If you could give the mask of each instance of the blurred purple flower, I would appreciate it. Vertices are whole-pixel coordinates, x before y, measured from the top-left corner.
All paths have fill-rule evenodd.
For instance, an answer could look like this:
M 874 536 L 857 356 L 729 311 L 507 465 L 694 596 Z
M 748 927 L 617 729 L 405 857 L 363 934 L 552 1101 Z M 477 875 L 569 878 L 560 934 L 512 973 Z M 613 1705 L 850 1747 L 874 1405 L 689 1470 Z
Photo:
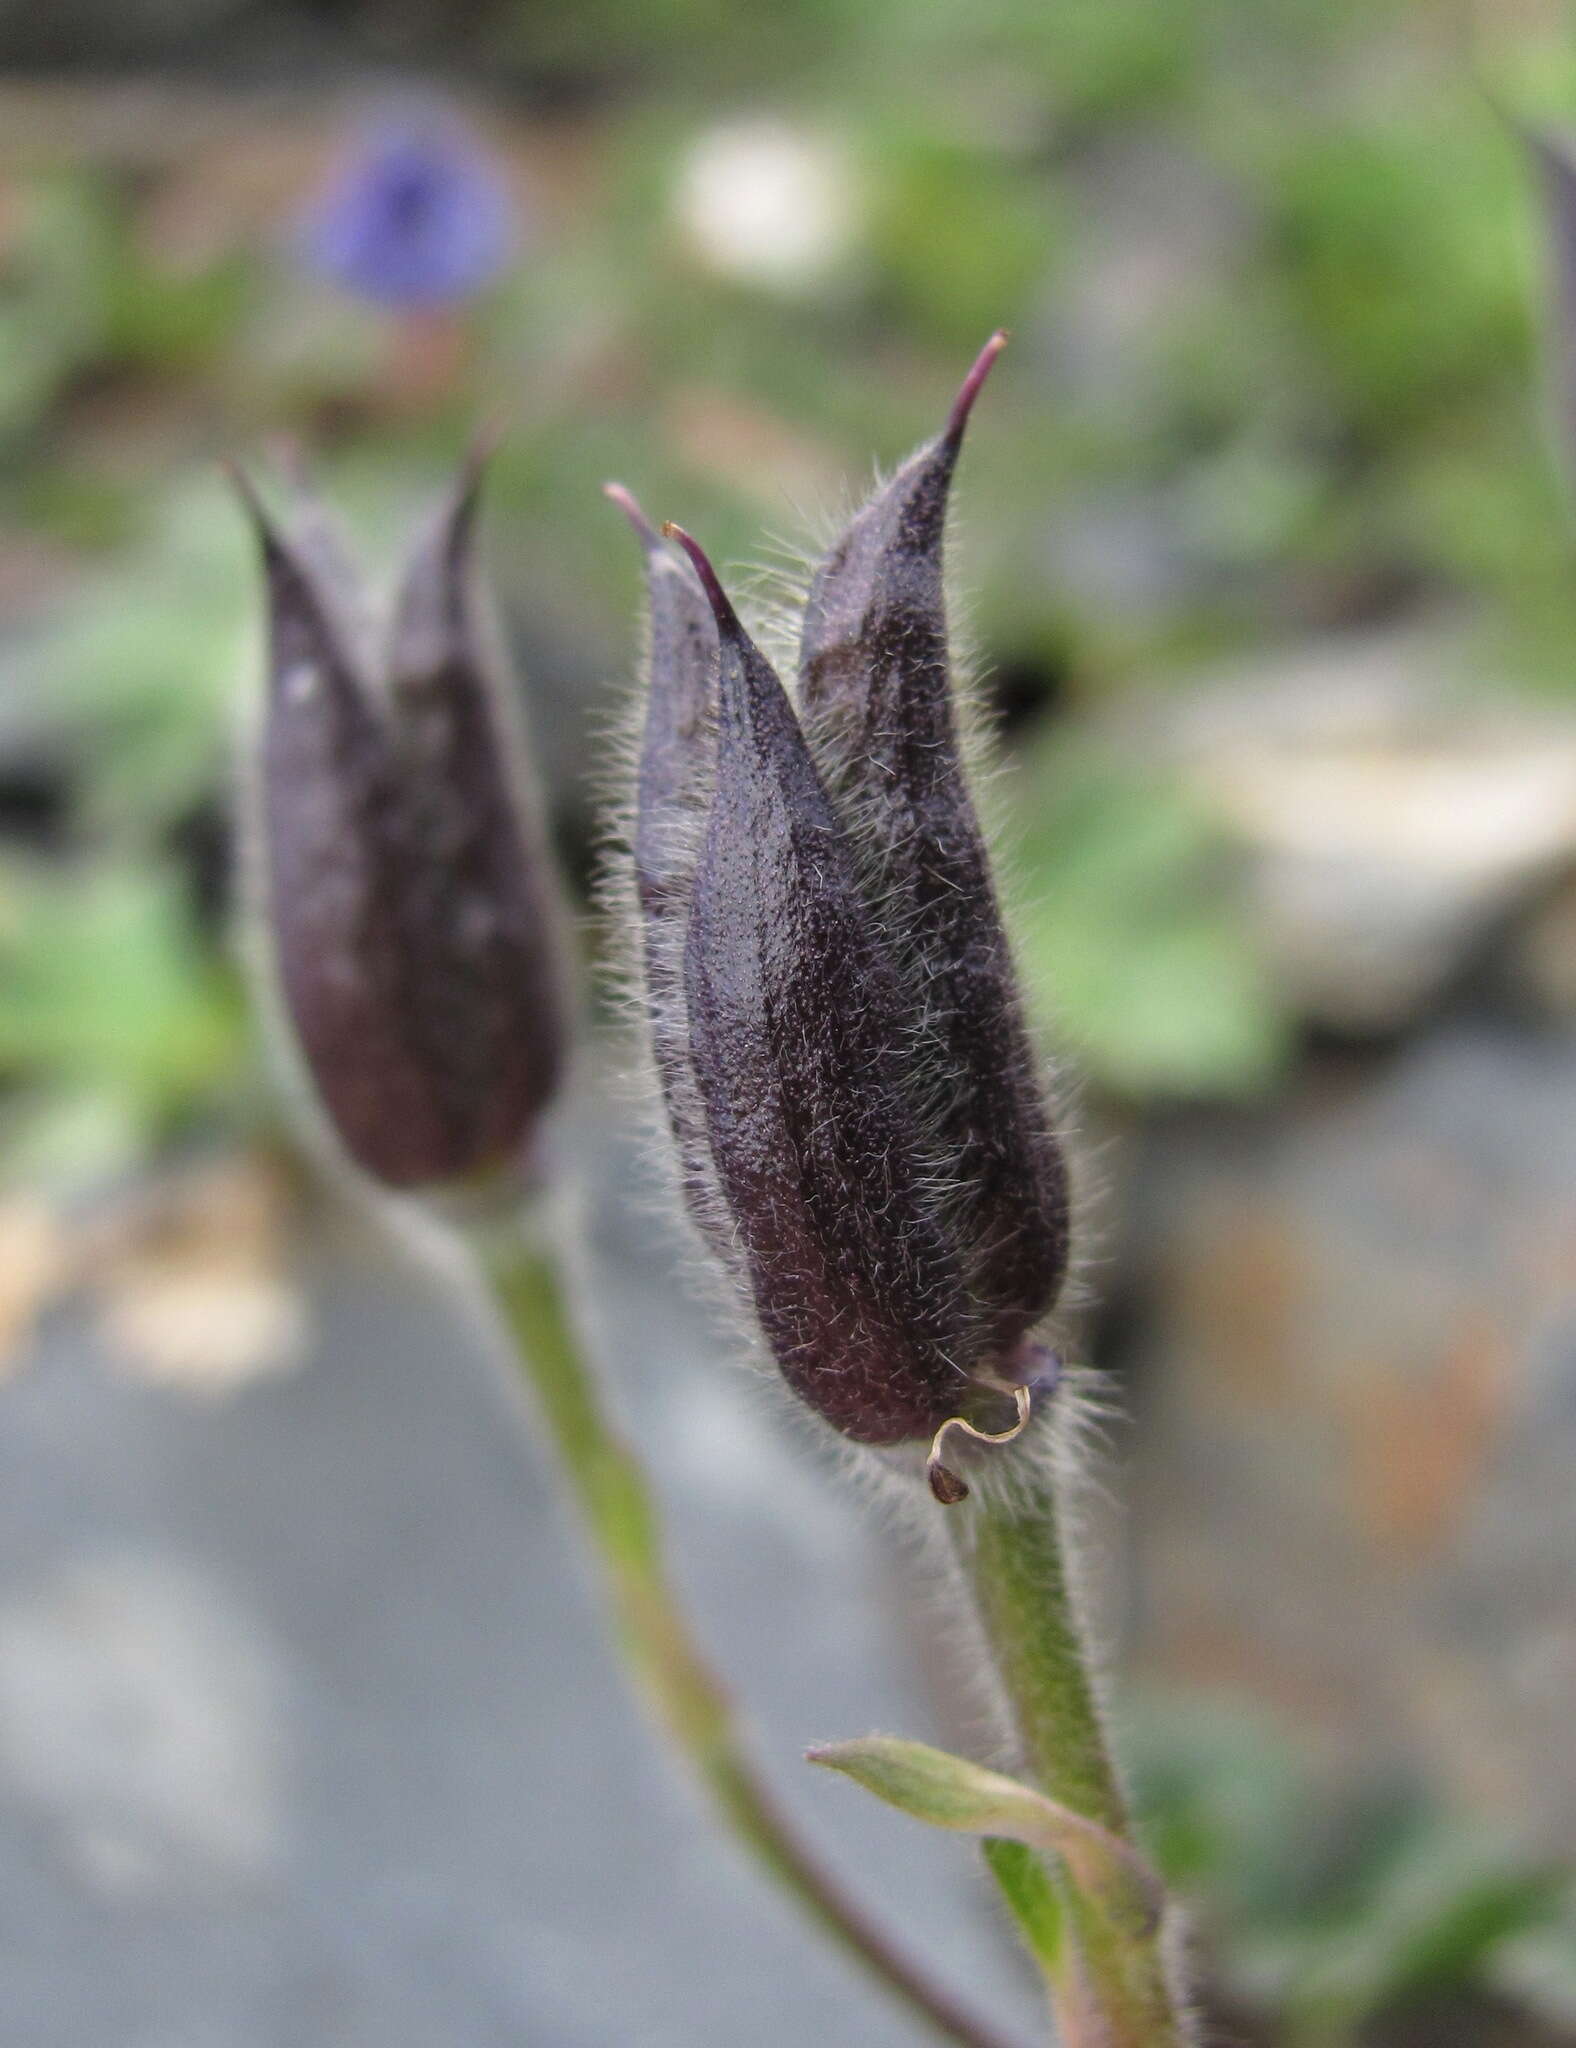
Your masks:
M 301 220 L 299 247 L 310 268 L 357 296 L 397 309 L 431 308 L 470 298 L 492 281 L 508 263 L 518 239 L 515 209 L 501 170 L 454 124 L 431 122 L 383 125 L 368 132 L 351 150 Z

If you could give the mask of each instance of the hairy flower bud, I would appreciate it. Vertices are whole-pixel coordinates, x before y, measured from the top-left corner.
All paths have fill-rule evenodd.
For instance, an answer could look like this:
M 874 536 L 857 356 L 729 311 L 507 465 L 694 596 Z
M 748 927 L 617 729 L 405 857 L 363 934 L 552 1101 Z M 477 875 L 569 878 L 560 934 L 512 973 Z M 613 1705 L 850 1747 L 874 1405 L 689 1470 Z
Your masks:
M 830 803 L 778 678 L 743 630 L 701 552 L 683 535 L 715 610 L 720 638 L 718 743 L 712 808 L 693 888 L 684 964 L 691 1053 L 717 1174 L 746 1257 L 758 1319 L 788 1384 L 829 1421 L 855 1440 L 885 1444 L 932 1433 L 956 1408 L 965 1380 L 955 1354 L 966 1332 L 966 1308 L 913 1101 L 904 1047 L 906 995 L 859 890 L 854 853 Z
M 647 933 L 647 1006 L 685 1181 L 747 1286 L 750 1307 L 777 1365 L 796 1392 L 844 1435 L 879 1445 L 932 1437 L 931 1487 L 948 1504 L 968 1491 L 940 1457 L 949 1440 L 1003 1440 L 1026 1427 L 1032 1398 L 1052 1385 L 1034 1330 L 1059 1297 L 1069 1252 L 1067 1174 L 1023 1018 L 986 850 L 971 798 L 949 656 L 941 557 L 949 488 L 969 412 L 1003 338 L 996 336 L 973 367 L 942 434 L 907 462 L 851 523 L 815 572 L 802 625 L 798 714 L 771 667 L 746 635 L 701 550 L 678 530 L 717 622 L 716 745 L 686 749 L 674 739 L 680 704 L 701 702 L 698 657 L 688 684 L 652 592 L 654 662 L 632 844 Z M 664 917 L 683 927 L 682 1003 L 653 983 L 651 930 Z M 704 840 L 665 829 L 678 807 L 688 821 L 707 804 Z
M 942 557 L 949 490 L 970 410 L 1006 336 L 996 334 L 967 377 L 943 432 L 911 457 L 857 515 L 819 565 L 810 588 L 800 648 L 800 695 L 816 758 L 856 828 L 883 914 L 898 931 L 912 989 L 926 998 L 915 1014 L 938 1091 L 939 1140 L 957 1196 L 957 1226 L 965 1241 L 970 1283 L 1005 1360 L 1023 1334 L 1054 1304 L 1066 1272 L 1069 1233 L 1067 1175 L 1022 1017 L 1014 970 L 965 770 L 949 658 Z
M 480 615 L 472 561 L 481 464 L 471 463 L 409 562 L 382 654 L 357 624 L 363 597 L 316 507 L 278 525 L 243 482 L 262 549 L 269 613 L 268 679 L 258 779 L 262 895 L 283 1005 L 323 1111 L 347 1153 L 371 1177 L 395 1189 L 434 1185 L 479 1175 L 519 1156 L 560 1079 L 566 1052 L 565 986 L 556 892 L 502 678 Z

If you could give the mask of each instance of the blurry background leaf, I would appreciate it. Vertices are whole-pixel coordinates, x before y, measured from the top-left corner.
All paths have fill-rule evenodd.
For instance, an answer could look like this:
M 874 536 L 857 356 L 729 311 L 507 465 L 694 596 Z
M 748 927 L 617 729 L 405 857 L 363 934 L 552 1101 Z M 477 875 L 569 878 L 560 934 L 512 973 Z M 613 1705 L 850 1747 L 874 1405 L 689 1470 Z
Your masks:
M 1198 1902 L 1204 1931 L 1237 1995 L 1249 2009 L 1286 2014 L 1290 2038 L 1300 2043 L 1350 2043 L 1365 2022 L 1460 1989 L 1523 1980 L 1543 1986 L 1539 2002 L 1554 2006 L 1572 1954 L 1568 1920 L 1570 1875 L 1531 1863 L 1481 1819 L 1445 1812 L 1409 1787 L 1388 1783 L 1335 1791 L 1328 1763 L 1277 1725 L 1224 1701 L 1187 1704 L 1151 1698 L 1130 1724 L 1131 1751 L 1149 1848 L 1166 1877 Z
M 103 346 L 107 316 L 105 277 L 111 238 L 99 198 L 89 180 L 47 179 L 11 195 L 13 217 L 0 261 L 0 438 L 34 424 L 69 378 Z
M 194 1106 L 214 1099 L 233 1073 L 243 1035 L 238 997 L 227 976 L 199 945 L 177 877 L 120 865 L 73 871 L 13 857 L 0 866 L 0 1075 L 18 1091 L 18 1130 L 7 1147 L 7 1173 L 18 1173 L 39 1137 L 27 1131 L 44 1102 L 51 1122 L 69 1113 L 79 1126 L 79 1142 L 110 1155 L 132 1134 L 146 1142 L 173 1131 Z
M 1483 1980 L 1502 1944 L 1551 1920 L 1567 1880 L 1529 1867 L 1508 1848 L 1494 1843 L 1481 1826 L 1425 1814 L 1398 1835 L 1347 1897 L 1345 1911 L 1321 1929 L 1316 1920 L 1287 1935 L 1279 1952 L 1284 1978 L 1277 1982 L 1274 1940 L 1266 1940 L 1263 1955 L 1270 1985 L 1310 2039 L 1320 2032 L 1337 2039 L 1360 2022 L 1390 2009 Z M 1238 1966 L 1249 1979 L 1255 1972 L 1254 1945 L 1248 1944 Z
M 68 757 L 82 827 L 95 839 L 111 834 L 121 845 L 149 839 L 210 799 L 229 773 L 227 753 L 257 629 L 250 610 L 253 576 L 244 530 L 216 473 L 165 503 L 160 526 L 130 560 L 89 580 L 31 642 L 12 686 L 8 721 L 13 745 Z
M 1231 889 L 1231 865 L 1225 846 L 1203 815 L 1161 777 L 1130 768 L 1103 750 L 1052 743 L 1032 756 L 1012 794 L 1017 831 L 1012 843 L 1013 922 L 1030 988 L 1043 997 L 1045 1028 L 1069 1046 L 1101 1083 L 1124 1094 L 1186 1097 L 1249 1096 L 1268 1088 L 1282 1069 L 1290 1048 L 1288 1025 L 1262 972 Z

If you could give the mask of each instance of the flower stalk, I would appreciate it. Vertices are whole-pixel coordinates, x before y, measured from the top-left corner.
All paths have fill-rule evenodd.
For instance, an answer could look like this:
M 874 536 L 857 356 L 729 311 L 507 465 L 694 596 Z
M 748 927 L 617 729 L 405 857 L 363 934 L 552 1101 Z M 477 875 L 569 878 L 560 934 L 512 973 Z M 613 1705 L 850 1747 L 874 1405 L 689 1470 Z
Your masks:
M 1063 1510 L 1049 1481 L 1019 1492 L 981 1487 L 966 1513 L 948 1517 L 948 1526 L 996 1668 L 1028 1778 L 1049 1798 L 1131 1846 L 1133 1826 L 1110 1751 L 1079 1608 Z M 1180 2048 L 1193 2038 L 1168 1947 L 1162 1900 L 1136 1860 L 1113 1864 L 1113 1880 L 1095 1898 L 1056 1863 L 1051 1868 L 1067 1935 L 1047 1976 L 1060 2037 L 1068 2048 Z
M 691 1767 L 735 1839 L 821 1930 L 937 2036 L 971 2048 L 1003 2048 L 1002 2039 L 918 1969 L 838 1886 L 798 1837 L 753 1763 L 733 1700 L 696 1641 L 666 1568 L 653 1496 L 639 1460 L 609 1416 L 579 1335 L 561 1261 L 528 1222 L 466 1232 L 485 1288 L 537 1410 L 608 1594 L 621 1650 L 635 1681 L 674 1747 Z

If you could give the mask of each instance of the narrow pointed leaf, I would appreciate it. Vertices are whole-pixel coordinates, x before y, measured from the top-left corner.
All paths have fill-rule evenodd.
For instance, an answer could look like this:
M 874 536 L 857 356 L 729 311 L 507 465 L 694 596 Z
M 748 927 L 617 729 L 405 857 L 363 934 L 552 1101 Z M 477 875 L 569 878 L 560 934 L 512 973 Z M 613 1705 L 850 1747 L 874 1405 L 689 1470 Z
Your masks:
M 1110 1830 L 1012 1778 L 929 1745 L 898 1738 L 874 1736 L 812 1749 L 809 1761 L 842 1772 L 891 1805 L 935 1827 L 981 1836 L 1003 1838 L 1061 1859 L 1075 1883 L 1088 1899 L 1129 1920 L 1137 1907 L 1149 1929 L 1158 1923 L 1163 1901 L 1159 1881 L 1139 1854 Z
M 1062 1916 L 1055 1888 L 1044 1864 L 1026 1844 L 992 1835 L 981 1842 L 982 1854 L 1025 1943 L 1046 1977 L 1053 1982 L 1061 1964 L 1064 1950 Z

